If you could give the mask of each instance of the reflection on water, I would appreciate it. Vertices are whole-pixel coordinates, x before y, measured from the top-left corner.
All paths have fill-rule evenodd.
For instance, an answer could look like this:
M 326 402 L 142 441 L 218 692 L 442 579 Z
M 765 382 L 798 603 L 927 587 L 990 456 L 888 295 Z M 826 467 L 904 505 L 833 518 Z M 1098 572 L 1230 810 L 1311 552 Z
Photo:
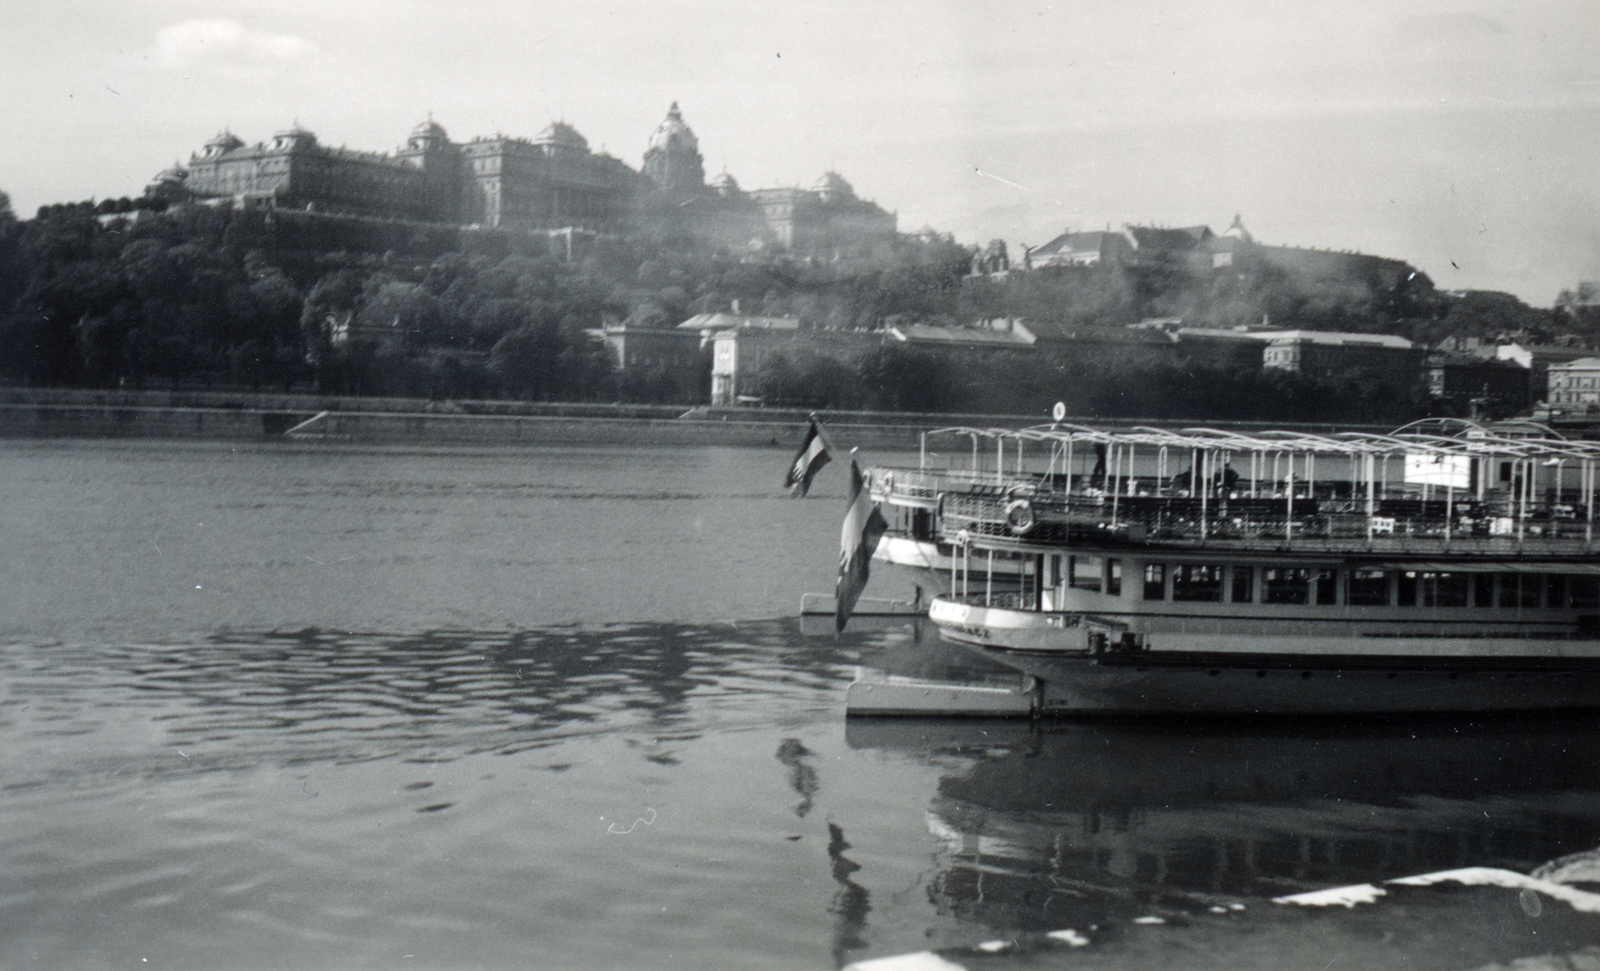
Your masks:
M 959 759 L 928 803 L 927 824 L 944 844 L 940 872 L 928 885 L 930 900 L 941 910 L 991 926 L 1035 930 L 1105 923 L 1109 918 L 1131 919 L 1155 906 L 1198 912 L 1223 903 L 1464 866 L 1495 866 L 1525 872 L 1546 860 L 1600 844 L 1600 723 L 1592 717 L 1520 721 L 1429 720 L 1302 725 L 1055 723 L 851 720 L 846 737 L 853 748 Z
M 841 694 L 856 662 L 914 661 L 920 674 L 935 673 L 939 645 L 911 626 L 813 639 L 788 620 L 718 624 L 641 624 L 394 635 L 310 631 L 217 635 L 195 642 L 144 645 L 0 644 L 0 740 L 0 965 L 103 968 L 157 956 L 167 965 L 242 968 L 304 964 L 521 967 L 534 940 L 546 966 L 836 966 L 867 957 L 1065 928 L 1096 929 L 1086 950 L 1115 967 L 1144 967 L 1150 955 L 1111 951 L 1104 930 L 1156 912 L 1193 947 L 1223 956 L 1239 945 L 1201 922 L 1221 907 L 1237 931 L 1273 935 L 1283 922 L 1268 897 L 1471 864 L 1521 870 L 1600 843 L 1600 752 L 1593 720 L 1238 725 L 844 719 Z M 1327 926 L 1366 933 L 1363 914 L 1322 916 Z M 1425 925 L 1440 934 L 1464 916 L 1446 907 Z M 1536 925 L 1550 940 L 1553 904 Z
M 829 833 L 828 855 L 832 863 L 832 878 L 839 887 L 828 910 L 837 918 L 833 936 L 832 951 L 836 964 L 842 965 L 850 952 L 866 946 L 867 941 L 863 933 L 870 910 L 869 891 L 855 882 L 851 876 L 862 867 L 843 854 L 852 846 L 844 837 L 843 829 L 831 821 L 828 825 Z
M 811 761 L 815 755 L 797 738 L 785 738 L 779 746 L 776 757 L 788 769 L 790 784 L 802 798 L 793 810 L 797 817 L 804 818 L 812 808 L 819 785 L 817 772 Z
M 804 641 L 791 620 L 711 625 L 623 625 L 399 636 L 318 631 L 217 635 L 198 642 L 142 645 L 0 644 L 0 967 L 112 967 L 161 956 L 167 964 L 229 968 L 325 963 L 346 968 L 408 959 L 409 967 L 519 967 L 532 940 L 553 966 L 623 965 L 667 947 L 655 966 L 714 966 L 764 955 L 798 966 L 826 963 L 830 913 L 827 821 L 807 818 L 838 782 L 839 694 L 863 639 Z
M 638 624 L 494 633 L 448 631 L 402 636 L 317 631 L 224 635 L 185 645 L 11 645 L 0 666 L 13 695 L 31 697 L 25 707 L 12 703 L 4 727 L 36 738 L 90 735 L 109 724 L 111 713 L 133 709 L 153 714 L 167 746 L 220 747 L 235 761 L 273 748 L 288 762 L 395 757 L 440 761 L 481 753 L 511 754 L 568 736 L 632 725 L 689 727 L 689 697 L 698 693 L 712 708 L 735 709 L 830 687 L 841 675 L 844 644 L 797 643 L 790 622 L 766 622 L 719 626 Z M 796 741 L 795 772 L 803 772 L 804 747 Z
M 10 443 L 3 447 L 0 569 L 0 968 L 530 967 L 806 968 L 1075 926 L 1089 943 L 1036 966 L 1147 966 L 1324 967 L 1328 940 L 1386 942 L 1339 966 L 1468 968 L 1546 950 L 1571 909 L 1546 899 L 1537 919 L 1523 902 L 1435 894 L 1386 925 L 1381 911 L 1287 913 L 1265 901 L 1285 893 L 1466 864 L 1523 869 L 1600 843 L 1595 721 L 1445 721 L 1339 726 L 861 721 L 843 717 L 843 690 L 858 662 L 917 676 L 989 676 L 994 665 L 903 622 L 810 637 L 791 616 L 802 592 L 831 589 L 844 482 L 824 477 L 807 501 L 791 502 L 776 487 L 787 453 L 730 449 L 366 450 L 141 443 Z M 1107 933 L 1153 911 L 1169 919 L 1148 950 L 1120 950 Z M 909 597 L 914 578 L 876 569 L 868 596 Z

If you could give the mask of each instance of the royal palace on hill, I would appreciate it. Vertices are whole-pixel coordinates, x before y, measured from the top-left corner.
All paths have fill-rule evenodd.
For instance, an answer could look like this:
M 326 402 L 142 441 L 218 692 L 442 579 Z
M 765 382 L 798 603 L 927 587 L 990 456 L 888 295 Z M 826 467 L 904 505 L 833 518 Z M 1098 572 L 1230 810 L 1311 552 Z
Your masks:
M 624 234 L 644 227 L 670 225 L 725 245 L 818 253 L 869 248 L 889 243 L 896 233 L 896 215 L 858 197 L 844 179 L 831 171 L 810 188 L 769 188 L 745 192 L 726 171 L 708 182 L 697 139 L 675 102 L 650 139 L 639 171 L 605 152 L 593 152 L 583 136 L 566 122 L 553 122 L 532 140 L 498 135 L 457 143 L 431 118 L 414 129 L 402 148 L 390 155 L 328 147 L 298 124 L 252 146 L 225 130 L 183 165 L 175 165 L 153 179 L 146 193 L 169 201 L 228 202 L 243 206 L 269 206 L 341 215 L 529 231 L 573 230 L 597 234 Z

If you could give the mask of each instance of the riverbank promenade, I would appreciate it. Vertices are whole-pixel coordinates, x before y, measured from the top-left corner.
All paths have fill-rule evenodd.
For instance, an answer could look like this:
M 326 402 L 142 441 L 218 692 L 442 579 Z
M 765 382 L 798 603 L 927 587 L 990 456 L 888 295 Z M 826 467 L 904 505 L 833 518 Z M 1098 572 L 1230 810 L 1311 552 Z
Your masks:
M 798 409 L 756 408 L 714 408 L 703 405 L 641 405 L 594 403 L 552 403 L 497 400 L 441 400 L 202 390 L 136 391 L 0 387 L 0 438 L 156 438 L 230 440 L 291 440 L 416 445 L 661 444 L 794 447 L 804 433 L 809 412 Z M 833 412 L 821 414 L 840 444 L 881 449 L 916 449 L 921 431 L 958 424 L 1027 424 L 1038 420 L 1032 416 L 990 416 Z

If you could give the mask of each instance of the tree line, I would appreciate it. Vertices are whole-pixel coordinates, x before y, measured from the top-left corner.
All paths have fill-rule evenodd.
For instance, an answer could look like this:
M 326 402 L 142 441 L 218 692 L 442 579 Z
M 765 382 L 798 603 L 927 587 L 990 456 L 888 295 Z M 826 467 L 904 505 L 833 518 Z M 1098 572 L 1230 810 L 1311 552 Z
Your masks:
M 890 253 L 839 261 L 769 260 L 757 264 L 678 236 L 588 240 L 570 261 L 543 237 L 206 206 L 178 206 L 162 211 L 85 203 L 46 206 L 33 220 L 19 221 L 6 204 L 0 214 L 0 379 L 44 386 L 121 387 L 207 386 L 312 388 L 334 393 L 588 401 L 630 400 L 687 403 L 703 400 L 704 375 L 631 373 L 617 371 L 592 334 L 608 323 L 667 328 L 697 313 L 728 310 L 736 300 L 746 313 L 801 317 L 827 327 L 872 328 L 890 316 L 934 315 L 959 287 L 967 251 L 946 239 L 906 239 Z
M 1158 353 L 1119 353 L 1102 346 L 1068 347 L 1026 352 L 1013 350 L 969 351 L 958 356 L 914 346 L 886 343 L 843 359 L 806 351 L 768 355 L 758 375 L 762 397 L 773 404 L 822 409 L 1044 416 L 1058 400 L 1078 418 L 1155 419 L 1208 421 L 1352 422 L 1401 425 L 1429 413 L 1430 402 L 1420 381 L 1409 376 L 1371 369 L 1321 376 Z
M 0 193 L 0 380 L 34 385 L 114 388 L 225 387 L 450 398 L 699 403 L 706 401 L 709 359 L 692 369 L 618 370 L 594 334 L 608 324 L 668 328 L 697 313 L 723 311 L 798 318 L 809 327 L 868 330 L 909 322 L 958 325 L 982 318 L 1011 317 L 1113 336 L 1144 317 L 1173 316 L 1220 325 L 1269 319 L 1280 326 L 1388 332 L 1427 342 L 1451 333 L 1486 336 L 1511 330 L 1543 337 L 1574 328 L 1572 314 L 1535 310 L 1504 294 L 1449 296 L 1415 280 L 1385 291 L 1365 281 L 1299 280 L 1289 273 L 1196 274 L 1171 265 L 1089 267 L 988 278 L 967 275 L 973 251 L 935 233 L 902 236 L 890 251 L 832 259 L 754 258 L 669 231 L 584 240 L 571 254 L 542 236 L 237 208 L 116 201 L 45 206 L 31 220 L 18 219 Z M 767 401 L 825 407 L 930 412 L 1040 413 L 1059 399 L 1079 416 L 1404 422 L 1429 408 L 1417 384 L 1376 372 L 1322 379 L 1089 341 L 1052 350 L 940 353 L 909 345 L 886 344 L 843 358 L 803 352 L 772 356 L 758 377 Z

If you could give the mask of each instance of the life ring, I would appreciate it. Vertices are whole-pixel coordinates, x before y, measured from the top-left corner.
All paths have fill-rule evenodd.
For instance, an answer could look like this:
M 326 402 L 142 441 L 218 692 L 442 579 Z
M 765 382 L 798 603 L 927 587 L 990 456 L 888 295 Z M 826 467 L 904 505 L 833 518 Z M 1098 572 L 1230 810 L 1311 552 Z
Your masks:
M 1008 529 L 1014 534 L 1021 535 L 1030 531 L 1035 526 L 1035 519 L 1031 504 L 1028 500 L 1018 498 L 1007 504 L 1005 517 Z

